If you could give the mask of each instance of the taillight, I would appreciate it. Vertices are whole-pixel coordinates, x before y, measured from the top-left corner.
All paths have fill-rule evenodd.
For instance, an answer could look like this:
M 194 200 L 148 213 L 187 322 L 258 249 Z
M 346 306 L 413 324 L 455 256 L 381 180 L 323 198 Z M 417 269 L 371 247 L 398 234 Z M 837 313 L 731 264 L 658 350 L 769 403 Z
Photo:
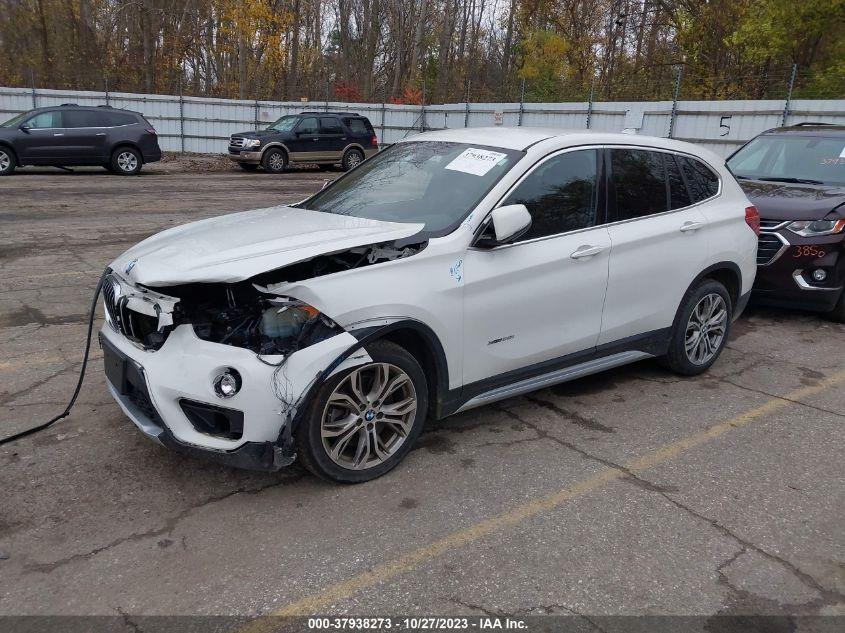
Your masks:
M 145 131 L 153 135 L 157 135 L 157 134 L 156 130 L 152 127 L 149 127 L 145 129 Z
M 748 206 L 745 210 L 745 220 L 748 226 L 753 230 L 756 235 L 760 236 L 760 216 L 758 211 L 754 205 Z
M 378 145 L 378 139 L 376 135 L 373 135 L 371 139 L 371 144 L 373 147 L 377 147 Z

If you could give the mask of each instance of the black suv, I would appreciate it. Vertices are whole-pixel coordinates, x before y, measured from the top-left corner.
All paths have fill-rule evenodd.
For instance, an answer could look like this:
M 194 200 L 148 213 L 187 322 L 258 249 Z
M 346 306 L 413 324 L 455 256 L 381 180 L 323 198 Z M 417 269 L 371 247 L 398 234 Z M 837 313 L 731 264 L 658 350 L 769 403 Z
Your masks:
M 810 123 L 769 130 L 754 138 L 729 158 L 727 164 L 760 214 L 761 228 L 757 257 L 758 268 L 752 298 L 759 302 L 828 313 L 835 320 L 845 323 L 845 169 L 845 127 Z
M 282 117 L 263 130 L 232 134 L 229 141 L 228 156 L 246 170 L 255 170 L 260 164 L 267 172 L 278 173 L 284 171 L 289 164 L 300 163 L 318 164 L 321 168 L 328 169 L 339 163 L 345 171 L 351 169 L 378 151 L 378 140 L 368 119 L 355 113 L 304 112 Z
M 63 106 L 39 108 L 23 113 L 0 125 L 0 175 L 10 175 L 17 166 L 40 165 L 61 167 L 78 166 L 103 166 L 115 173 L 126 175 L 136 175 L 144 163 L 161 160 L 156 130 L 140 113 L 103 106 L 89 107 L 63 103 Z

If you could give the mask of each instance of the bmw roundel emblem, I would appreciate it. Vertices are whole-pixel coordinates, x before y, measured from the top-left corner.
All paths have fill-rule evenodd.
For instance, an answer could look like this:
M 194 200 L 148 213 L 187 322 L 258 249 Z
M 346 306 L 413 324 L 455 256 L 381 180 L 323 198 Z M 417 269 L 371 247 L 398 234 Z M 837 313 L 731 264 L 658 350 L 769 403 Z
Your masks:
M 132 260 L 131 260 L 127 265 L 124 271 L 126 273 L 124 274 L 129 274 L 131 271 L 135 266 L 138 260 L 137 258 Z

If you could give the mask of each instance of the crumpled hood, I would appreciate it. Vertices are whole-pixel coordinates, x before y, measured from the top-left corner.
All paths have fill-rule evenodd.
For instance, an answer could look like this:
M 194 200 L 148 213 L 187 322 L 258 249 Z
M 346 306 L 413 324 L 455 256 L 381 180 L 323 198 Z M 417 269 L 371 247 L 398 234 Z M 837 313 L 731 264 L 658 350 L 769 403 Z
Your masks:
M 757 208 L 762 219 L 779 220 L 820 220 L 837 207 L 845 203 L 845 187 L 828 185 L 807 185 L 747 180 L 739 180 L 740 184 L 749 199 Z
M 306 210 L 285 206 L 278 206 L 211 218 L 168 229 L 150 237 L 120 255 L 110 267 L 129 281 L 148 286 L 164 286 L 198 282 L 216 282 L 233 283 L 319 255 L 371 244 L 407 238 L 419 232 L 425 225 L 387 222 Z

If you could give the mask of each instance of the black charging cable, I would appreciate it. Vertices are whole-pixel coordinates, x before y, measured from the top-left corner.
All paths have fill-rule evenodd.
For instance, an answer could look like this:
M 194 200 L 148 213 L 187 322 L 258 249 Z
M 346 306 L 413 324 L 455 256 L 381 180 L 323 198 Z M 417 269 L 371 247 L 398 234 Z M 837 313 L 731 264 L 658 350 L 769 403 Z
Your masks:
M 2 445 L 13 442 L 46 429 L 64 418 L 68 416 L 76 401 L 81 390 L 88 363 L 94 322 L 98 299 L 110 269 L 106 268 L 99 280 L 92 300 L 88 318 L 87 335 L 85 348 L 79 376 L 75 389 L 69 402 L 63 412 L 55 417 L 44 423 L 4 438 L 0 439 L 0 445 Z

